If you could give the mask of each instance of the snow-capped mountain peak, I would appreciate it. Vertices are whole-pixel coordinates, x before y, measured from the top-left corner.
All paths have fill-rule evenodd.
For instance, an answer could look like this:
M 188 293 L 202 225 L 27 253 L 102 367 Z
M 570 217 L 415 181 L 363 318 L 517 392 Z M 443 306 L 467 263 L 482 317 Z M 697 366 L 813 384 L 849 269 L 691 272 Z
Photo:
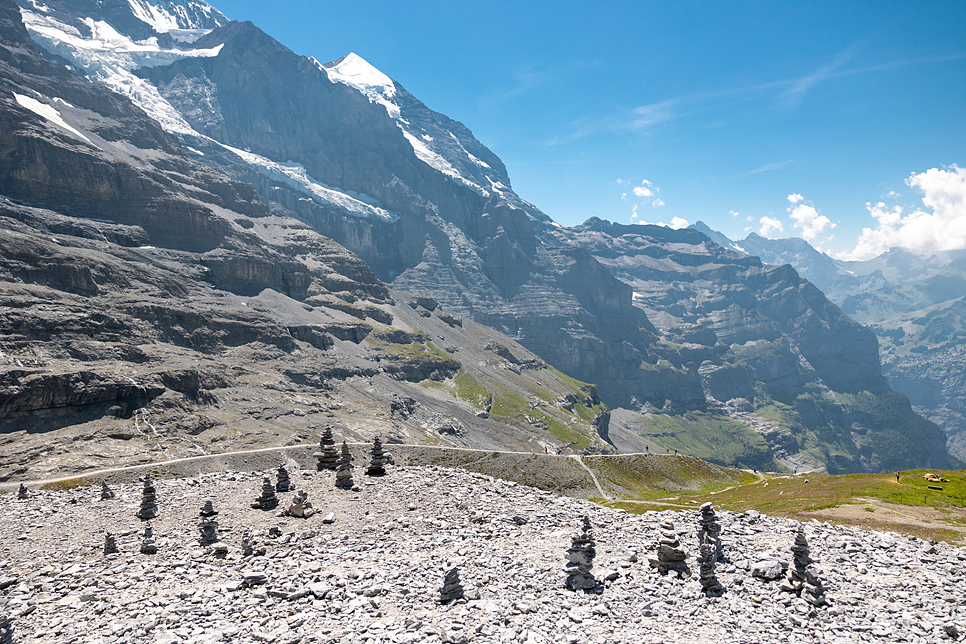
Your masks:
M 354 88 L 361 92 L 371 101 L 383 105 L 391 116 L 397 120 L 400 116 L 400 109 L 392 99 L 396 96 L 395 83 L 387 76 L 355 53 L 350 53 L 346 56 L 322 66 L 332 81 L 339 82 Z

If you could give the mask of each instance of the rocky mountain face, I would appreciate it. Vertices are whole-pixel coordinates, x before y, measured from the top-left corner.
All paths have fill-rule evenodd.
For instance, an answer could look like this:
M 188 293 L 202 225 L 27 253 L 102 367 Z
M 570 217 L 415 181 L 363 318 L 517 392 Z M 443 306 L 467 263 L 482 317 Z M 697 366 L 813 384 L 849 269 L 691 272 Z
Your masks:
M 966 300 L 966 251 L 949 251 L 923 256 L 896 248 L 864 262 L 836 260 L 818 251 L 801 239 L 767 239 L 753 234 L 736 243 L 699 221 L 694 227 L 715 239 L 718 244 L 760 257 L 765 263 L 774 265 L 789 264 L 817 286 L 849 316 L 873 330 L 878 338 L 882 371 L 892 388 L 908 396 L 917 412 L 942 427 L 949 437 L 949 452 L 966 461 L 966 382 L 962 376 L 966 369 L 966 319 L 963 314 Z
M 568 378 L 507 337 L 441 308 L 435 300 L 388 289 L 359 257 L 297 220 L 275 214 L 249 187 L 186 155 L 179 142 L 127 99 L 45 60 L 29 40 L 15 5 L 0 1 L 0 258 L 0 479 L 20 478 L 239 449 L 316 440 L 325 424 L 346 438 L 367 439 L 379 433 L 387 440 L 496 449 L 582 452 L 606 449 L 607 415 L 594 387 Z
M 622 227 L 595 220 L 565 230 L 513 192 L 503 163 L 460 124 L 427 108 L 396 83 L 353 54 L 327 64 L 296 55 L 249 23 L 226 22 L 215 10 L 200 10 L 206 19 L 182 22 L 135 16 L 145 26 L 80 29 L 91 23 L 74 4 L 61 0 L 39 7 L 24 1 L 20 10 L 32 39 L 53 59 L 128 96 L 163 128 L 160 157 L 136 151 L 156 148 L 121 136 L 110 154 L 140 155 L 128 165 L 161 174 L 180 204 L 200 199 L 215 216 L 202 217 L 193 206 L 167 207 L 161 194 L 140 213 L 165 209 L 154 227 L 131 214 L 108 217 L 117 224 L 141 226 L 149 237 L 145 244 L 203 255 L 204 281 L 237 297 L 263 297 L 265 288 L 312 307 L 361 307 L 367 320 L 406 317 L 386 303 L 394 295 L 328 286 L 318 273 L 344 275 L 303 246 L 312 228 L 356 253 L 372 270 L 371 278 L 352 273 L 354 283 L 386 281 L 394 288 L 428 296 L 430 318 L 438 306 L 496 329 L 539 356 L 500 358 L 522 372 L 541 359 L 582 380 L 598 384 L 601 401 L 622 409 L 619 423 L 603 424 L 593 395 L 573 409 L 582 423 L 596 420 L 597 434 L 626 449 L 679 447 L 720 462 L 771 468 L 776 457 L 790 467 L 824 467 L 834 471 L 946 465 L 943 434 L 911 412 L 905 399 L 890 392 L 880 374 L 875 337 L 847 317 L 792 269 L 766 269 L 756 259 L 720 248 L 698 233 Z M 536 401 L 497 395 L 499 386 L 479 386 L 440 372 L 447 388 L 477 392 L 478 399 L 581 446 L 592 443 L 568 433 L 569 417 L 535 415 Z M 12 188 L 6 195 L 24 200 L 49 193 L 50 203 L 81 204 L 66 180 L 61 188 Z M 84 134 L 113 120 L 80 121 L 82 109 L 66 106 L 57 113 Z M 48 90 L 38 100 L 48 108 L 63 94 Z M 105 205 L 89 196 L 88 216 Z M 41 184 L 46 175 L 13 169 Z M 166 14 L 187 16 L 170 3 Z M 114 172 L 131 172 L 114 161 Z

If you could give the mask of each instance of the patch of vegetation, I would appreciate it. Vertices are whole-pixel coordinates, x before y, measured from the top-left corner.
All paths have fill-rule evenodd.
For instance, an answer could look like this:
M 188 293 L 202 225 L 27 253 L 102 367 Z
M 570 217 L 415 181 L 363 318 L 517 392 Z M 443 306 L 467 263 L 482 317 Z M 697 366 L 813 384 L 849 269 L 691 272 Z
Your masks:
M 529 411 L 530 407 L 528 401 L 521 395 L 505 387 L 497 385 L 496 389 L 493 393 L 493 399 L 490 413 L 499 416 L 521 416 Z
M 590 446 L 591 440 L 588 436 L 568 426 L 549 415 L 539 411 L 533 411 L 532 415 L 548 425 L 548 433 L 555 438 L 565 443 L 576 443 L 570 447 L 576 451 L 585 449 Z
M 445 383 L 427 379 L 418 383 L 421 387 L 433 389 L 447 393 L 451 393 L 450 389 Z
M 646 500 L 656 500 L 672 495 L 716 492 L 732 486 L 748 484 L 759 480 L 756 475 L 736 469 L 722 467 L 691 456 L 645 455 L 629 455 L 584 457 L 584 461 L 596 474 L 600 483 L 612 493 L 625 499 Z
M 457 397 L 461 400 L 468 402 L 481 409 L 485 409 L 490 403 L 492 396 L 490 392 L 478 381 L 470 374 L 461 368 L 454 378 L 456 387 Z
M 570 386 L 573 390 L 581 392 L 586 396 L 593 397 L 596 392 L 596 385 L 580 381 L 567 375 L 551 365 L 547 365 L 547 369 Z
M 40 489 L 52 491 L 66 491 L 90 485 L 88 481 L 82 477 L 74 477 L 70 478 L 46 483 L 41 486 Z
M 420 332 L 415 332 L 404 334 L 411 341 L 392 342 L 384 338 L 392 337 L 384 331 L 370 333 L 366 338 L 366 342 L 374 350 L 383 355 L 399 357 L 419 361 L 443 363 L 449 362 L 458 363 L 456 359 L 444 352 L 431 342 L 426 335 Z
M 774 459 L 770 448 L 761 435 L 745 425 L 716 410 L 695 410 L 676 416 L 655 413 L 645 419 L 645 435 L 652 441 L 672 451 L 676 449 L 681 453 L 700 458 L 721 465 L 762 470 L 771 470 L 782 468 Z
M 589 407 L 579 403 L 574 403 L 574 413 L 582 420 L 588 423 L 592 423 L 595 418 L 602 412 L 608 409 L 606 405 L 602 403 L 599 403 Z

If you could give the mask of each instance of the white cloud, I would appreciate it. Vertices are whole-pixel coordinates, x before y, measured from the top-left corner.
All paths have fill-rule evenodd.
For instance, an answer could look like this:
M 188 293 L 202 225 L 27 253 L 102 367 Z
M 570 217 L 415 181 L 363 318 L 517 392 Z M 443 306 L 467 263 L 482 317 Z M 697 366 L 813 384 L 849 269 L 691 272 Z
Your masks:
M 687 228 L 690 224 L 686 219 L 678 217 L 673 217 L 669 226 L 673 229 L 680 229 Z
M 621 194 L 621 200 L 627 200 L 627 194 L 626 192 Z
M 753 216 L 750 216 L 750 215 L 746 217 L 747 222 L 748 221 L 752 221 L 754 220 Z
M 649 197 L 653 195 L 653 192 L 649 188 L 643 187 L 635 187 L 633 190 L 634 195 L 638 197 Z
M 769 237 L 773 233 L 777 231 L 779 232 L 783 232 L 783 225 L 781 221 L 775 218 L 763 217 L 759 220 L 762 225 L 759 232 L 760 236 Z
M 737 218 L 740 213 L 736 211 L 729 211 L 729 214 L 733 217 Z
M 818 248 L 825 240 L 820 238 L 826 230 L 834 229 L 836 225 L 827 217 L 821 214 L 811 205 L 804 202 L 804 198 L 798 194 L 788 195 L 788 201 L 794 205 L 787 209 L 791 218 L 794 222 L 793 226 L 801 231 L 802 238 L 811 243 L 818 242 Z
M 621 178 L 618 178 L 616 181 L 616 182 L 618 185 L 622 185 L 624 182 L 625 181 Z
M 916 252 L 925 253 L 966 248 L 966 170 L 954 164 L 945 169 L 933 168 L 919 174 L 913 173 L 905 182 L 908 186 L 922 190 L 925 209 L 917 209 L 905 216 L 901 206 L 888 206 L 882 202 L 866 204 L 866 208 L 877 223 L 875 228 L 864 228 L 854 250 L 838 254 L 841 259 L 854 260 L 870 259 L 894 247 L 901 247 Z
M 665 205 L 665 204 L 662 199 L 657 198 L 657 199 L 653 199 L 652 206 L 657 207 L 661 207 Z

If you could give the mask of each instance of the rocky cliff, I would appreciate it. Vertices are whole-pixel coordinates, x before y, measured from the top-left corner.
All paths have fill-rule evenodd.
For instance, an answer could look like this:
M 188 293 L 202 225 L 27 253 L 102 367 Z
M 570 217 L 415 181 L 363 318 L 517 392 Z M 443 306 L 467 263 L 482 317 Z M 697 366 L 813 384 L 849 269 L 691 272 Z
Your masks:
M 684 237 L 644 228 L 636 231 L 593 220 L 571 231 L 555 224 L 511 189 L 505 166 L 462 125 L 431 110 L 354 54 L 324 65 L 299 57 L 249 23 L 197 22 L 189 40 L 183 29 L 146 21 L 158 40 L 114 43 L 108 54 L 92 45 L 102 36 L 76 25 L 87 24 L 80 12 L 65 0 L 44 11 L 24 2 L 22 14 L 34 40 L 51 56 L 126 94 L 185 146 L 185 169 L 207 166 L 232 177 L 231 189 L 206 187 L 207 178 L 185 186 L 188 196 L 217 195 L 217 207 L 245 215 L 202 217 L 188 198 L 169 208 L 159 220 L 191 226 L 192 234 L 162 237 L 178 227 L 143 228 L 155 240 L 185 252 L 202 253 L 213 285 L 247 298 L 267 287 L 300 301 L 336 293 L 311 269 L 316 261 L 288 238 L 291 224 L 262 226 L 258 219 L 298 219 L 356 253 L 392 286 L 435 298 L 443 308 L 496 328 L 565 372 L 599 385 L 600 399 L 633 413 L 622 426 L 613 425 L 607 437 L 630 447 L 694 445 L 698 437 L 703 457 L 765 468 L 777 454 L 789 467 L 816 466 L 836 470 L 944 465 L 944 447 L 935 427 L 925 424 L 914 433 L 900 429 L 916 416 L 898 401 L 881 415 L 868 411 L 890 396 L 880 376 L 874 337 L 846 317 L 816 289 L 789 269 L 765 270 L 756 260 L 724 251 L 697 233 Z M 872 396 L 860 413 L 835 396 Z M 193 176 L 173 167 L 167 180 L 177 189 Z M 250 184 L 262 200 L 233 197 Z M 114 24 L 125 39 L 143 36 Z M 136 224 L 118 214 L 117 224 Z
M 390 290 L 359 257 L 295 219 L 277 215 L 251 189 L 185 154 L 179 142 L 127 99 L 45 60 L 30 42 L 15 5 L 0 3 L 0 328 L 0 478 L 30 477 L 244 448 L 315 441 L 325 424 L 346 438 L 367 439 L 378 433 L 388 440 L 497 449 L 580 452 L 608 450 L 604 409 L 594 387 L 569 379 L 505 336 L 443 309 L 432 299 Z
M 966 327 L 963 308 L 966 295 L 966 251 L 949 251 L 921 256 L 897 247 L 865 262 L 836 260 L 814 249 L 803 239 L 767 239 L 753 234 L 736 243 L 699 221 L 693 228 L 701 231 L 723 246 L 754 255 L 771 265 L 789 264 L 818 287 L 853 319 L 868 326 L 878 337 L 883 374 L 891 387 L 909 397 L 915 411 L 939 425 L 949 435 L 949 453 L 966 461 L 966 384 L 961 376 L 966 368 Z

